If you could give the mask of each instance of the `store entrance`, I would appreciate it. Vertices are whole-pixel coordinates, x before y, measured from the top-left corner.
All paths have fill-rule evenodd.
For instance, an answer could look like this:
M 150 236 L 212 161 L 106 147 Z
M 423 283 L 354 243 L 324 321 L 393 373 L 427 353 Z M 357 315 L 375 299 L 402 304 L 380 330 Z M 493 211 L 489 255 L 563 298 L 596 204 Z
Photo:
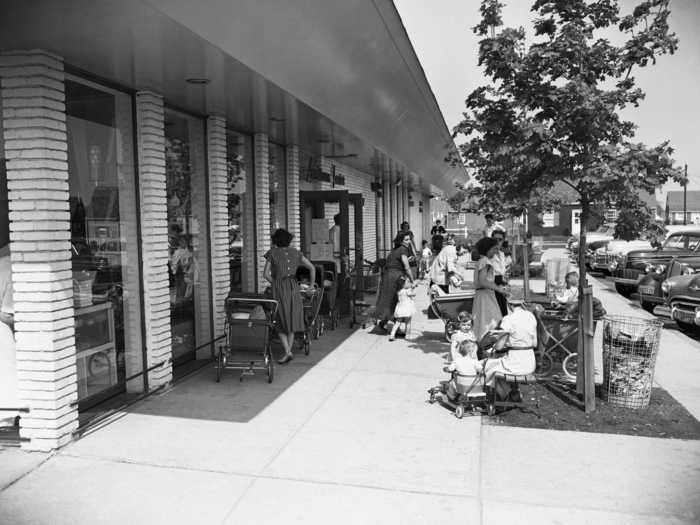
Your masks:
M 346 190 L 331 190 L 327 191 L 300 191 L 301 223 L 301 236 L 300 243 L 302 252 L 311 260 L 335 260 L 341 276 L 351 276 L 356 280 L 355 285 L 356 289 L 362 289 L 362 271 L 352 271 L 363 266 L 363 212 L 364 200 L 361 194 L 350 193 Z M 347 313 L 349 300 L 342 300 L 345 293 L 344 287 L 341 287 L 341 313 Z M 334 229 L 336 217 L 340 220 Z

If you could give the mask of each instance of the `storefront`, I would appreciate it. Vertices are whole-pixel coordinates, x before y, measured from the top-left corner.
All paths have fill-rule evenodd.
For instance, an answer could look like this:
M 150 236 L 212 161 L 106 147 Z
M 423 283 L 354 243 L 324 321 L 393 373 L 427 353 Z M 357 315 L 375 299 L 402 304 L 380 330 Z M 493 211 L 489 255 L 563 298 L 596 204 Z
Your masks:
M 144 395 L 170 384 L 179 367 L 207 362 L 224 327 L 226 297 L 232 292 L 262 292 L 264 259 L 273 229 L 288 228 L 299 246 L 309 221 L 300 201 L 301 192 L 343 192 L 348 195 L 346 256 L 373 260 L 385 254 L 402 220 L 410 220 L 413 231 L 425 231 L 429 220 L 431 183 L 449 190 L 460 172 L 443 163 L 448 132 L 433 98 L 406 119 L 432 123 L 427 126 L 382 127 L 393 107 L 379 104 L 372 93 L 351 94 L 341 81 L 321 87 L 324 75 L 337 76 L 335 60 L 316 61 L 317 73 L 306 71 L 308 88 L 278 85 L 264 75 L 277 73 L 264 62 L 238 62 L 228 43 L 218 48 L 210 42 L 222 35 L 195 31 L 196 16 L 183 21 L 175 3 L 131 0 L 116 12 L 106 0 L 72 9 L 69 4 L 8 2 L 0 26 L 0 237 L 0 293 L 12 285 L 11 322 L 0 325 L 6 338 L 1 363 L 3 384 L 16 384 L 12 392 L 2 392 L 0 416 L 22 409 L 20 434 L 27 449 L 54 450 L 72 439 L 81 414 L 98 413 L 103 400 Z M 407 83 L 381 77 L 382 60 L 406 68 L 399 56 L 385 57 L 393 38 L 408 43 L 395 12 L 388 12 L 391 29 L 376 23 L 376 11 L 368 4 L 362 13 L 385 48 L 363 80 L 393 95 L 398 105 L 412 105 L 429 90 L 405 92 Z M 312 214 L 332 225 L 341 204 L 329 201 Z M 287 26 L 256 2 L 247 5 L 286 33 Z M 316 6 L 297 5 L 310 16 L 338 18 Z M 287 34 L 296 56 L 305 54 L 293 34 Z M 339 42 L 360 37 L 346 31 L 333 37 Z M 201 11 L 214 16 L 220 7 L 206 4 Z M 286 55 L 291 50 L 276 46 L 273 51 Z M 367 65 L 348 55 L 358 68 Z

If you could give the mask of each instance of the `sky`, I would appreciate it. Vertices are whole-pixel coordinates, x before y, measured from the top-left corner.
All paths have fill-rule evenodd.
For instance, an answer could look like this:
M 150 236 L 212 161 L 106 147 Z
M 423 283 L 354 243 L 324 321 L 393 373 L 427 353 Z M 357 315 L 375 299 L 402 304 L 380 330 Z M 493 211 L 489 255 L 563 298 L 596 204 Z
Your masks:
M 682 168 L 687 163 L 689 179 L 688 189 L 700 190 L 700 30 L 700 0 L 671 0 L 670 28 L 679 37 L 679 48 L 675 54 L 660 57 L 655 66 L 639 69 L 634 74 L 638 84 L 647 94 L 640 107 L 624 113 L 624 117 L 638 124 L 635 140 L 651 146 L 669 140 L 675 151 L 675 165 Z M 448 126 L 451 130 L 462 118 L 465 99 L 473 89 L 488 82 L 478 65 L 478 38 L 470 29 L 478 23 L 480 0 L 394 0 Z M 504 25 L 512 27 L 522 26 L 531 34 L 533 14 L 529 10 L 533 0 L 501 0 L 505 5 L 503 16 Z M 628 14 L 641 0 L 620 0 L 621 14 Z M 664 186 L 665 191 L 682 189 L 676 182 Z

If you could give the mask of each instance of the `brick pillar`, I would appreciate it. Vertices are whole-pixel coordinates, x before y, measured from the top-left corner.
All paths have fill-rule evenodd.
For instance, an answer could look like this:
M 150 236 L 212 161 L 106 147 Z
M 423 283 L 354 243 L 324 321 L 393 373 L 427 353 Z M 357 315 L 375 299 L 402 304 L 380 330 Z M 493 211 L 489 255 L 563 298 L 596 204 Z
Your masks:
M 263 133 L 255 133 L 254 138 L 254 167 L 255 189 L 255 215 L 256 225 L 255 258 L 257 266 L 257 291 L 260 292 L 268 285 L 263 276 L 265 262 L 264 255 L 269 249 L 271 245 L 270 234 L 270 205 L 269 198 L 270 188 L 269 173 L 268 136 Z
M 159 95 L 146 91 L 136 93 L 136 123 L 138 147 L 139 181 L 140 192 L 143 271 L 144 318 L 146 330 L 146 347 L 148 368 L 163 363 L 148 374 L 149 390 L 169 383 L 172 379 L 170 303 L 168 266 L 169 252 L 166 187 L 164 121 L 163 98 Z
M 376 243 L 377 252 L 376 259 L 383 257 L 384 243 L 384 227 L 383 204 L 383 197 L 380 198 L 375 195 L 375 199 L 376 205 L 375 212 L 376 232 L 377 230 Z
M 224 333 L 225 315 L 225 301 L 230 289 L 230 279 L 228 237 L 228 207 L 226 123 L 224 117 L 212 116 L 207 119 L 207 137 L 210 225 L 211 239 L 212 296 L 213 300 L 214 338 Z
M 71 259 L 69 198 L 63 62 L 59 57 L 40 51 L 19 51 L 0 55 L 0 94 L 9 197 L 10 243 L 14 296 L 18 385 L 21 404 L 31 410 L 21 418 L 20 436 L 30 440 L 21 444 L 25 449 L 46 451 L 58 448 L 71 440 L 73 431 L 77 428 L 77 379 Z
M 294 235 L 293 244 L 296 248 L 300 248 L 300 235 L 301 231 L 300 216 L 299 189 L 299 148 L 295 145 L 291 145 L 287 147 L 286 154 L 287 196 L 287 202 L 288 230 Z

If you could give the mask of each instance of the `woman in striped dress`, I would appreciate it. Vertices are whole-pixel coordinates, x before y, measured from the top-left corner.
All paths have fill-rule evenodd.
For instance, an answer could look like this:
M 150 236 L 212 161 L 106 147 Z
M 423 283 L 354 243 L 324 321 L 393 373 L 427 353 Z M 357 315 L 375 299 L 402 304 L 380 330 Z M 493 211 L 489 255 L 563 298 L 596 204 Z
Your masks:
M 293 235 L 284 229 L 277 229 L 272 235 L 272 241 L 273 247 L 265 254 L 266 262 L 264 270 L 264 277 L 271 283 L 273 298 L 278 301 L 279 338 L 286 354 L 278 361 L 281 365 L 293 359 L 292 351 L 296 332 L 301 332 L 305 329 L 302 298 L 296 276 L 299 266 L 304 266 L 310 271 L 310 282 L 315 283 L 315 266 L 296 249 L 289 246 Z

